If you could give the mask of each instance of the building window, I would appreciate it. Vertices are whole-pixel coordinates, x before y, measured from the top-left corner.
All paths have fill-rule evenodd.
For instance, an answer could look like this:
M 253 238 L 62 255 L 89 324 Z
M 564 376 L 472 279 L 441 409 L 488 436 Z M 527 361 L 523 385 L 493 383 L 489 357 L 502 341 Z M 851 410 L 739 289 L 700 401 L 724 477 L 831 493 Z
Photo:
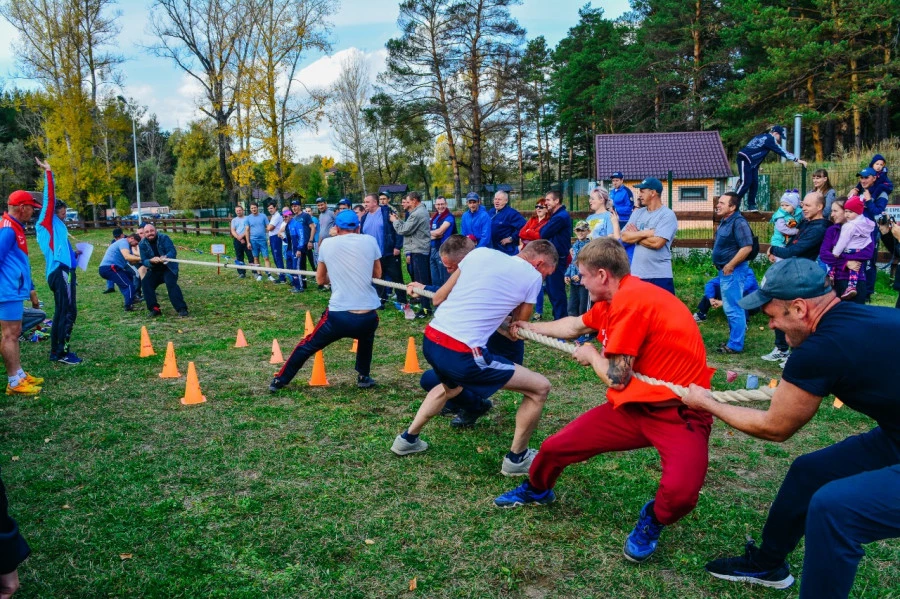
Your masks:
M 705 201 L 707 196 L 707 187 L 681 187 L 679 190 L 679 201 Z

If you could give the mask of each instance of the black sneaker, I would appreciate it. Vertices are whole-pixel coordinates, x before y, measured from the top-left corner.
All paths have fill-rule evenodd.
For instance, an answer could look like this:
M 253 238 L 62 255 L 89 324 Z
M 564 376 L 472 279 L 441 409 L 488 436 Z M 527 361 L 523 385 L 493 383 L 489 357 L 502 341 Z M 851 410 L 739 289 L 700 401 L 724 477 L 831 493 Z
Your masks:
M 178 314 L 181 317 L 188 317 L 189 315 L 189 313 L 187 309 L 186 309 L 179 311 Z
M 108 288 L 101 293 L 106 294 L 116 293 L 114 292 L 117 290 L 113 289 L 115 288 L 111 289 Z
M 162 315 L 161 310 L 157 307 L 149 309 L 149 313 L 150 317 L 158 317 Z
M 371 388 L 376 386 L 376 381 L 369 376 L 365 376 L 359 375 L 357 381 L 357 388 L 364 389 Z
M 275 393 L 286 386 L 280 382 L 277 378 L 273 378 L 268 388 L 270 393 Z
M 787 588 L 793 584 L 794 579 L 789 570 L 789 565 L 784 561 L 774 567 L 759 563 L 759 549 L 755 546 L 755 542 L 751 539 L 746 543 L 744 555 L 730 558 L 721 558 L 707 563 L 705 569 L 714 577 L 730 581 L 757 584 L 771 588 L 782 589 Z
M 460 409 L 455 417 L 450 422 L 451 427 L 456 428 L 469 428 L 474 426 L 478 418 L 488 413 L 492 409 L 493 405 L 489 400 L 486 400 L 485 409 L 478 411 L 471 411 L 463 409 Z

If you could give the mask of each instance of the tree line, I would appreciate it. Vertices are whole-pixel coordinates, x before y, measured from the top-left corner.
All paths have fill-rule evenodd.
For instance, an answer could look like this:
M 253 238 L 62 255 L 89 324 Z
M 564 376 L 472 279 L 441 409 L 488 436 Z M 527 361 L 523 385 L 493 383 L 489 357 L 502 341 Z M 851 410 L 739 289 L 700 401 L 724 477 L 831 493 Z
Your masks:
M 0 12 L 21 34 L 15 52 L 19 73 L 41 85 L 39 91 L 6 90 L 0 99 L 0 191 L 33 186 L 39 177 L 27 156 L 37 151 L 53 159 L 60 193 L 80 207 L 125 205 L 134 194 L 130 121 L 136 120 L 142 196 L 183 208 L 233 203 L 259 188 L 276 197 L 358 196 L 384 183 L 406 183 L 427 193 L 437 187 L 457 197 L 497 182 L 541 187 L 566 177 L 594 177 L 594 138 L 596 134 L 717 129 L 732 154 L 751 136 L 775 122 L 790 124 L 795 113 L 804 116 L 804 154 L 820 163 L 842 148 L 877 144 L 897 134 L 900 124 L 891 109 L 898 96 L 898 1 L 789 0 L 631 0 L 630 11 L 613 20 L 589 3 L 579 10 L 577 20 L 554 48 L 541 36 L 530 38 L 509 12 L 519 0 L 405 0 L 399 4 L 398 34 L 386 43 L 387 59 L 383 72 L 373 73 L 362 53 L 348 53 L 335 83 L 327 89 L 308 89 L 295 76 L 308 58 L 331 51 L 331 18 L 338 9 L 336 0 L 153 0 L 149 19 L 154 42 L 144 51 L 166 58 L 199 84 L 204 94 L 197 105 L 204 118 L 167 133 L 139 102 L 118 97 L 122 78 L 118 17 L 113 0 L 3 0 Z M 291 146 L 292 134 L 324 124 L 331 123 L 333 143 L 342 156 L 298 159 L 304 148 Z

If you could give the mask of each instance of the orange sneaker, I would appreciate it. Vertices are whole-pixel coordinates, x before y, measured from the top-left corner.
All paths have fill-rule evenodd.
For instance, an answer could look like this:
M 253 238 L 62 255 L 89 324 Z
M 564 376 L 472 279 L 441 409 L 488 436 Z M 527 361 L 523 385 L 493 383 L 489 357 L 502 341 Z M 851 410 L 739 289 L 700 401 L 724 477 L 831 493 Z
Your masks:
M 6 395 L 37 395 L 43 389 L 39 386 L 31 384 L 25 380 L 21 380 L 17 386 L 11 387 L 8 383 L 6 390 Z
M 34 386 L 41 386 L 44 382 L 44 378 L 40 377 L 33 376 L 26 372 L 25 381 Z

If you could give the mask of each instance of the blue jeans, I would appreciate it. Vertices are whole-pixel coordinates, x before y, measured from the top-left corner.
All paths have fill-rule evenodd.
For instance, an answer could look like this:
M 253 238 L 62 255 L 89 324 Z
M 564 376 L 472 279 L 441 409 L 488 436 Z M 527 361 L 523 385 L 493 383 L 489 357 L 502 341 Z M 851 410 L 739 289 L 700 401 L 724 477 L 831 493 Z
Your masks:
M 747 327 L 746 312 L 737 304 L 743 296 L 745 277 L 750 266 L 745 262 L 736 267 L 731 275 L 725 275 L 723 271 L 719 270 L 719 280 L 724 312 L 729 324 L 730 333 L 727 347 L 735 351 L 743 351 Z
M 284 269 L 283 250 L 282 252 L 283 244 L 282 240 L 278 235 L 269 236 L 269 243 L 271 250 L 272 258 L 276 268 Z M 286 281 L 286 277 L 283 273 L 278 275 L 278 280 L 283 282 Z
M 440 287 L 445 283 L 450 276 L 440 258 L 439 248 L 432 247 L 430 251 L 429 259 L 431 279 L 431 284 Z
M 818 451 L 798 457 L 792 464 L 770 509 L 764 530 L 760 558 L 780 562 L 794 549 L 805 534 L 807 538 L 800 599 L 840 597 L 845 598 L 849 595 L 859 562 L 864 554 L 862 544 L 900 536 L 900 512 L 896 506 L 900 491 L 900 447 L 879 426 L 866 433 L 857 435 Z

